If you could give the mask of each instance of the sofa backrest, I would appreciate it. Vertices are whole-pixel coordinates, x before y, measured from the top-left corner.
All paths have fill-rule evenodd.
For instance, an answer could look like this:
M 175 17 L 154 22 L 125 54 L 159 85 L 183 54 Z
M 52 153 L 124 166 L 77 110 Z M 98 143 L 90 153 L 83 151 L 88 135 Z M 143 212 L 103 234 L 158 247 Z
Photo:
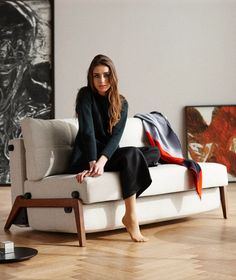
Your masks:
M 141 120 L 137 118 L 128 118 L 126 124 L 125 129 L 120 142 L 119 146 L 121 147 L 128 146 L 132 146 L 141 147 L 145 145 L 145 139 L 144 134 L 143 125 Z
M 28 180 L 39 180 L 47 176 L 57 174 L 65 173 L 67 169 L 73 147 L 74 140 L 78 130 L 78 124 L 77 119 L 60 119 L 46 120 L 40 119 L 26 118 L 21 121 L 21 126 L 24 142 L 26 153 L 26 174 Z M 141 120 L 134 118 L 128 118 L 125 129 L 120 144 L 121 147 L 128 146 L 143 146 L 144 144 L 143 128 Z
M 26 118 L 21 121 L 21 126 L 26 153 L 26 175 L 29 180 L 39 180 L 50 175 L 64 173 L 67 168 L 77 130 L 77 121 L 73 119 L 61 120 L 46 120 L 40 119 Z

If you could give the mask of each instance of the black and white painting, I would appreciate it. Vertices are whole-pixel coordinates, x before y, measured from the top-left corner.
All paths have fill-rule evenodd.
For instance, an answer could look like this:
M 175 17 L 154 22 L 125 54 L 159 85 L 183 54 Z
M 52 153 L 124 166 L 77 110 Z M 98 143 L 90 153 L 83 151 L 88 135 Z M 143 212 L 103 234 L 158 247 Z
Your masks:
M 21 137 L 21 132 L 19 123 L 21 119 L 28 117 L 48 119 L 54 117 L 53 69 L 52 36 L 52 18 L 53 1 L 47 0 L 35 0 L 9 1 L 1 0 L 0 3 L 0 185 L 10 184 L 8 143 L 10 139 Z

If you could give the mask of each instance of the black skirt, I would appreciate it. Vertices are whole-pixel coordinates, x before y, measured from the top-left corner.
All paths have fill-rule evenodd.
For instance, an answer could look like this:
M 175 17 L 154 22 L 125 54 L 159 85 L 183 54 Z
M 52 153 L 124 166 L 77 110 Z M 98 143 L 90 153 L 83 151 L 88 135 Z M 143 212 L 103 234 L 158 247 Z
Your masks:
M 160 158 L 160 152 L 158 148 L 149 146 L 139 148 L 130 146 L 128 147 L 118 148 L 112 156 L 107 162 L 104 168 L 104 171 L 118 171 L 120 174 L 120 178 L 122 191 L 122 195 L 123 199 L 125 199 L 135 194 L 136 194 L 136 198 L 147 189 L 150 185 L 152 181 L 148 167 L 155 166 L 157 165 Z

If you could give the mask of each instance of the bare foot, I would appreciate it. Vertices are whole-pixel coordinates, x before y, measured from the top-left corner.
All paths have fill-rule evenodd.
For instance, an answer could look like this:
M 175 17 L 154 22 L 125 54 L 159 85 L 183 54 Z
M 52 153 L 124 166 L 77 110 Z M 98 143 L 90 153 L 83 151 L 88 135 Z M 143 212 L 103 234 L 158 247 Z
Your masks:
M 144 242 L 148 241 L 148 238 L 145 237 L 141 234 L 138 222 L 136 219 L 132 219 L 131 217 L 125 216 L 122 218 L 122 222 L 125 226 L 127 230 L 130 235 L 132 240 L 135 242 Z

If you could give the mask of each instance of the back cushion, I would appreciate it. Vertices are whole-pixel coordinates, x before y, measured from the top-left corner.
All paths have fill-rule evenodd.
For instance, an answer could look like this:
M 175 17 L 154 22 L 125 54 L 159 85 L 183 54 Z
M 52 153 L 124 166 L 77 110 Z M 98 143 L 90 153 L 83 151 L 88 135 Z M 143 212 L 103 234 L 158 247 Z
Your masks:
M 127 121 L 125 129 L 120 142 L 120 147 L 129 146 L 133 146 L 140 147 L 144 146 L 146 142 L 144 133 L 142 121 L 140 119 L 136 118 L 128 118 Z
M 52 120 L 47 120 L 28 118 L 26 118 L 21 121 L 22 132 L 26 151 L 26 166 L 27 178 L 30 180 L 39 180 L 47 176 L 56 174 L 65 173 L 68 166 L 69 161 L 75 137 L 77 133 L 78 127 L 76 119 Z

